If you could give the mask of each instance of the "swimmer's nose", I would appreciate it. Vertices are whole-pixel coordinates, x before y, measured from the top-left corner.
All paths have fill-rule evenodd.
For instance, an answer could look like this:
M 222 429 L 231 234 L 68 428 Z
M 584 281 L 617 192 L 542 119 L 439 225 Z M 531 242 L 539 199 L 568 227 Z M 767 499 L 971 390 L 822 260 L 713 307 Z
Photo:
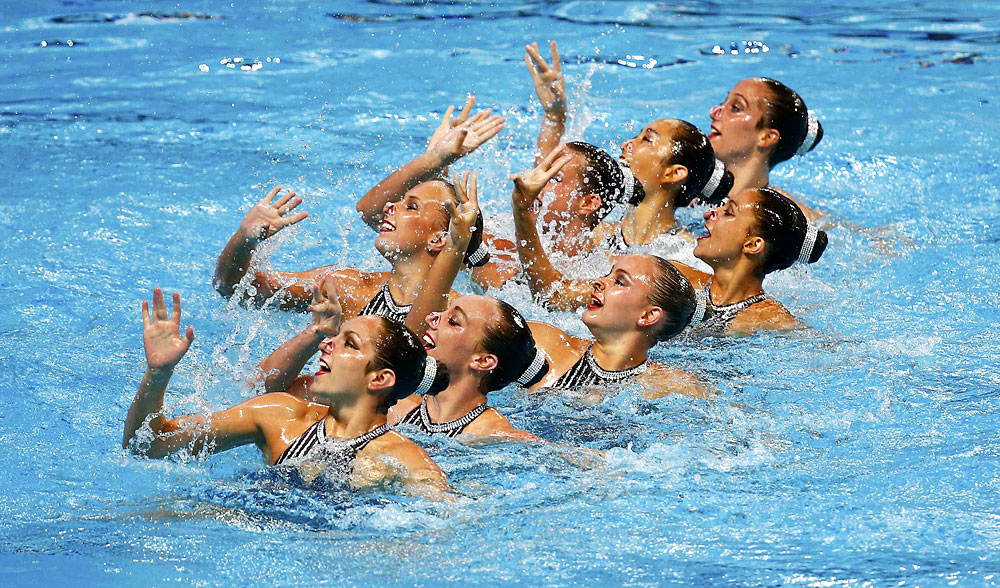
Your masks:
M 716 120 L 721 117 L 722 107 L 721 105 L 716 105 L 710 108 L 710 119 Z
M 623 152 L 631 153 L 632 151 L 633 140 L 631 139 L 626 141 L 621 144 L 621 148 Z
M 595 291 L 596 292 L 600 292 L 604 290 L 604 285 L 602 281 L 598 279 L 592 282 L 592 285 Z
M 709 220 L 713 220 L 716 216 L 717 212 L 717 208 L 711 208 L 705 212 L 703 216 L 703 217 L 706 221 Z
M 319 345 L 319 349 L 325 353 L 329 353 L 334 344 L 334 338 L 330 337 L 326 337 Z
M 384 205 L 383 209 L 383 213 L 384 215 L 388 215 L 394 213 L 395 209 L 395 203 L 393 202 L 388 202 Z
M 439 323 L 440 319 L 440 314 L 437 312 L 433 312 L 427 315 L 426 320 L 429 326 L 436 329 Z

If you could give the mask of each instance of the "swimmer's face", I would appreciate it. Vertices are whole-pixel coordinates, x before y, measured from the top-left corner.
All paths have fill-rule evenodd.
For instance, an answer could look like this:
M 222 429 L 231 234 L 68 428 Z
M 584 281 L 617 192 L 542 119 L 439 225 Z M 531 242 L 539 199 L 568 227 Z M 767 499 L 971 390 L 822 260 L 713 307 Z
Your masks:
M 650 123 L 640 131 L 636 137 L 621 144 L 622 152 L 618 159 L 630 168 L 631 172 L 647 190 L 660 185 L 660 176 L 672 159 L 673 138 L 679 122 L 673 119 L 659 119 Z
M 440 239 L 443 232 L 447 230 L 447 214 L 443 204 L 451 198 L 451 192 L 442 181 L 429 181 L 420 184 L 408 191 L 400 201 L 386 204 L 383 210 L 383 218 L 375 244 L 379 252 L 388 259 L 395 255 L 410 256 L 430 246 L 435 239 Z
M 708 137 L 717 157 L 728 165 L 739 162 L 747 158 L 757 149 L 762 138 L 762 131 L 768 130 L 760 128 L 767 105 L 767 87 L 761 82 L 753 78 L 740 81 L 728 94 L 724 102 L 710 109 L 711 131 Z
M 367 370 L 375 356 L 374 342 L 379 338 L 379 320 L 370 316 L 361 316 L 349 320 L 343 323 L 338 335 L 326 339 L 320 343 L 319 369 L 314 375 L 308 391 L 312 398 L 321 403 L 329 403 L 339 397 L 354 396 L 367 390 L 371 374 Z
M 636 329 L 638 321 L 643 314 L 652 307 L 648 299 L 652 292 L 656 269 L 655 262 L 647 255 L 624 255 L 616 258 L 611 271 L 608 275 L 593 281 L 593 289 L 590 302 L 582 316 L 583 322 L 596 334 L 596 329 L 612 332 L 625 332 Z
M 727 199 L 719 206 L 711 209 L 704 214 L 706 229 L 710 235 L 698 238 L 694 252 L 695 256 L 714 267 L 736 259 L 742 255 L 744 246 L 751 234 L 751 230 L 756 220 L 756 199 L 754 190 L 744 190 Z
M 586 186 L 584 182 L 584 171 L 588 162 L 585 157 L 571 148 L 567 148 L 566 153 L 570 154 L 572 158 L 543 189 L 539 196 L 543 206 L 539 218 L 543 227 L 549 230 L 559 230 L 575 215 L 580 214 L 579 207 L 580 196 L 586 192 Z
M 429 356 L 444 364 L 453 376 L 480 367 L 480 356 L 487 355 L 481 344 L 488 324 L 500 320 L 498 305 L 495 300 L 482 296 L 469 295 L 460 297 L 451 303 L 447 309 L 439 313 L 431 313 L 427 318 L 428 328 L 424 337 L 424 346 Z

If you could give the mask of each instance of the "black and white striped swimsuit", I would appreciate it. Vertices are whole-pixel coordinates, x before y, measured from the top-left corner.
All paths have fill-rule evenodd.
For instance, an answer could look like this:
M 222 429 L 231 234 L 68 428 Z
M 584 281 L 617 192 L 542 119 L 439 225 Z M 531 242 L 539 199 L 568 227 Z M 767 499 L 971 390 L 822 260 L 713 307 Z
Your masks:
M 723 333 L 728 325 L 740 312 L 753 305 L 766 299 L 766 295 L 762 292 L 746 299 L 729 305 L 717 306 L 712 303 L 710 293 L 711 279 L 703 289 L 696 291 L 696 308 L 691 320 L 692 329 L 704 333 Z
M 394 301 L 389 290 L 388 280 L 374 297 L 369 301 L 359 314 L 362 315 L 373 315 L 380 316 L 400 324 L 404 323 L 412 305 L 400 305 Z
M 327 437 L 325 429 L 326 418 L 323 418 L 309 428 L 291 443 L 275 462 L 274 466 L 288 465 L 293 462 L 298 463 L 308 458 L 317 457 L 335 464 L 345 466 L 353 462 L 359 452 L 371 441 L 390 431 L 390 427 L 387 423 L 373 429 L 367 433 L 353 439 L 343 440 Z
M 648 359 L 637 366 L 623 370 L 613 371 L 602 369 L 593 357 L 591 345 L 575 364 L 553 384 L 548 387 L 558 389 L 574 389 L 583 387 L 620 385 L 632 379 L 636 376 L 644 372 L 648 363 Z
M 462 433 L 466 426 L 472 422 L 487 410 L 488 406 L 484 403 L 477 406 L 460 418 L 442 423 L 433 423 L 430 419 L 427 407 L 428 396 L 424 395 L 422 399 L 420 406 L 413 409 L 398 422 L 396 426 L 407 425 L 412 425 L 429 435 L 440 434 L 452 438 Z

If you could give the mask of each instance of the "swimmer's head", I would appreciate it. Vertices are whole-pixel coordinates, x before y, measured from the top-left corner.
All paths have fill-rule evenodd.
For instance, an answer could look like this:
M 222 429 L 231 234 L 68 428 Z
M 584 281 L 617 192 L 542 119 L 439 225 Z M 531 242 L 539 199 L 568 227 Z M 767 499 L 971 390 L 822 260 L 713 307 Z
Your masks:
M 708 235 L 699 238 L 694 251 L 694 255 L 714 268 L 729 264 L 745 257 L 754 263 L 760 275 L 787 268 L 798 259 L 807 236 L 808 224 L 799 207 L 785 196 L 770 188 L 744 190 L 732 196 L 721 206 L 705 213 L 705 225 Z M 820 258 L 828 242 L 825 231 L 817 231 L 813 245 L 809 249 L 808 263 L 813 263 Z
M 670 189 L 674 194 L 674 207 L 686 207 L 696 200 L 714 204 L 724 198 L 733 185 L 732 174 L 717 165 L 714 151 L 708 139 L 697 127 L 685 121 L 674 119 L 658 119 L 645 126 L 636 137 L 623 143 L 620 159 L 631 171 L 646 192 L 658 187 Z
M 411 257 L 425 251 L 434 256 L 445 247 L 450 216 L 445 201 L 458 202 L 454 185 L 446 180 L 431 180 L 419 184 L 405 193 L 402 199 L 396 202 L 387 203 L 383 209 L 383 218 L 375 244 L 380 253 L 389 260 Z M 473 233 L 466 255 L 467 266 L 471 254 L 476 252 L 482 240 L 483 228 L 481 214 L 476 223 L 476 229 Z M 488 255 L 478 261 L 480 266 L 489 260 Z
M 712 129 L 709 138 L 719 158 L 730 164 L 747 158 L 757 151 L 766 154 L 768 167 L 772 167 L 801 151 L 811 151 L 823 138 L 823 127 L 817 120 L 814 134 L 808 134 L 808 111 L 800 96 L 782 83 L 769 78 L 750 78 L 741 81 L 731 90 L 723 103 L 711 108 Z
M 751 235 L 759 235 L 767 243 L 759 261 L 764 274 L 787 268 L 796 262 L 803 253 L 803 248 L 809 228 L 808 221 L 797 204 L 783 194 L 771 188 L 751 190 L 756 202 L 755 221 L 751 229 Z M 828 243 L 827 233 L 821 230 L 816 230 L 813 242 L 806 244 L 808 248 L 803 262 L 814 263 L 820 259 Z
M 623 169 L 613 157 L 602 149 L 589 143 L 576 141 L 565 144 L 568 153 L 581 156 L 585 163 L 580 172 L 578 182 L 583 190 L 598 197 L 600 201 L 596 213 L 599 219 L 604 219 L 617 205 L 634 204 L 640 201 L 644 195 L 638 182 L 627 182 L 624 173 L 628 173 L 627 169 Z
M 380 317 L 376 317 L 380 323 L 379 336 L 374 346 L 375 352 L 368 367 L 370 371 L 389 370 L 395 374 L 395 385 L 389 390 L 381 407 L 387 409 L 399 400 L 417 392 L 428 368 L 427 355 L 421 343 L 413 332 L 402 324 Z M 448 371 L 443 365 L 436 364 L 436 370 L 428 388 L 419 392 L 432 395 L 448 387 L 449 378 Z
M 360 394 L 373 395 L 379 400 L 379 410 L 386 410 L 400 398 L 410 395 L 416 390 L 423 376 L 426 354 L 415 335 L 404 326 L 378 316 L 362 316 L 345 321 L 337 335 L 326 339 L 320 344 L 320 368 L 314 376 L 308 392 L 318 402 L 332 404 L 340 399 L 349 402 Z M 446 370 L 440 369 L 431 388 L 431 394 L 447 386 L 448 378 Z
M 485 296 L 468 295 L 456 299 L 444 311 L 427 316 L 428 328 L 424 338 L 424 344 L 428 355 L 436 359 L 454 375 L 468 374 L 481 379 L 483 393 L 500 389 L 521 378 L 534 356 L 534 340 L 522 316 L 507 303 Z M 547 370 L 546 366 L 522 383 L 528 387 L 539 381 Z
M 591 300 L 582 316 L 583 321 L 598 339 L 604 334 L 622 333 L 636 331 L 648 333 L 650 345 L 671 338 L 687 326 L 695 309 L 695 297 L 691 285 L 672 265 L 657 256 L 641 254 L 616 257 L 612 270 L 608 275 L 594 281 Z

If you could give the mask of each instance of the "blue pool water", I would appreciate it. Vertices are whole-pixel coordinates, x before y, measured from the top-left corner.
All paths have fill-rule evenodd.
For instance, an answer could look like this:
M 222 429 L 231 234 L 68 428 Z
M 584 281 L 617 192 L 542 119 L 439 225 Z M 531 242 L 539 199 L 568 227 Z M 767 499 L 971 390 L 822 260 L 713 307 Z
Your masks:
M 0 361 L 0 480 L 0 585 L 32 585 L 55 577 L 83 585 L 388 584 L 411 585 L 995 585 L 1000 572 L 998 311 L 1000 99 L 1000 5 L 994 2 L 563 2 L 303 2 L 260 3 L 72 1 L 41 0 L 0 4 L 0 176 L 8 182 L 0 201 Z M 226 407 L 248 394 L 239 384 L 258 359 L 305 323 L 305 316 L 227 305 L 210 286 L 215 257 L 250 203 L 276 182 L 300 191 L 312 218 L 278 241 L 269 260 L 285 270 L 338 262 L 382 268 L 352 204 L 374 181 L 421 149 L 438 113 L 469 91 L 510 118 L 505 133 L 466 162 L 481 170 L 484 205 L 496 230 L 510 229 L 507 174 L 528 164 L 538 115 L 521 56 L 525 42 L 556 39 L 564 56 L 575 114 L 569 136 L 612 147 L 653 117 L 680 117 L 708 128 L 707 111 L 741 78 L 763 74 L 788 82 L 820 115 L 827 133 L 816 152 L 778 168 L 774 181 L 831 213 L 830 246 L 820 264 L 770 277 L 766 287 L 816 331 L 805 335 L 675 344 L 658 349 L 657 358 L 691 370 L 724 390 L 717 402 L 672 397 L 650 403 L 627 391 L 593 407 L 558 397 L 533 399 L 505 390 L 492 400 L 518 425 L 554 442 L 607 450 L 607 463 L 595 463 L 560 447 L 468 447 L 443 439 L 426 443 L 464 498 L 447 507 L 385 492 L 312 492 L 289 486 L 264 468 L 252 447 L 207 459 L 143 460 L 120 450 L 121 424 L 143 369 L 138 304 L 154 285 L 181 291 L 198 340 L 177 374 L 168 402 L 176 412 Z M 547 316 L 516 288 L 503 295 L 535 318 Z M 744 41 L 760 41 L 768 52 L 729 54 Z M 580 333 L 573 316 L 547 318 Z

